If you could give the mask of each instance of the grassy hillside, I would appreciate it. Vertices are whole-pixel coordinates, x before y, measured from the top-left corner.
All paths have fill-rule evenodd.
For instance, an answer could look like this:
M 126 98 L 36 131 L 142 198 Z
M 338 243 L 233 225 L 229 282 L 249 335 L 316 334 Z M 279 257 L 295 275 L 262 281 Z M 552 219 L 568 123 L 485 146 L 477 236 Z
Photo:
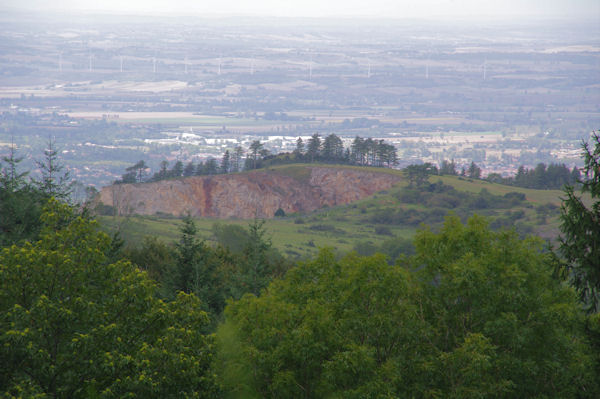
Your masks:
M 330 246 L 341 252 L 346 252 L 355 249 L 365 253 L 377 250 L 398 238 L 410 240 L 422 222 L 436 229 L 448 212 L 454 212 L 464 219 L 475 212 L 489 217 L 493 228 L 515 228 L 523 234 L 535 233 L 547 238 L 555 237 L 557 232 L 560 198 L 563 192 L 556 190 L 535 190 L 501 185 L 453 176 L 432 176 L 428 187 L 416 189 L 403 182 L 388 190 L 351 204 L 323 209 L 307 214 L 295 214 L 268 220 L 265 225 L 275 247 L 291 258 L 302 258 L 315 254 L 319 247 Z M 128 243 L 137 244 L 147 235 L 157 236 L 166 241 L 177 240 L 180 221 L 175 218 L 152 216 L 133 216 L 129 217 L 101 217 L 102 224 L 110 231 L 119 230 Z M 213 240 L 212 228 L 215 223 L 235 224 L 246 228 L 249 222 L 245 220 L 196 219 L 200 233 L 206 240 Z M 274 173 L 281 173 L 302 181 L 309 178 L 307 165 L 284 165 L 268 168 Z M 329 167 L 350 168 L 402 175 L 401 171 L 385 169 L 325 165 Z

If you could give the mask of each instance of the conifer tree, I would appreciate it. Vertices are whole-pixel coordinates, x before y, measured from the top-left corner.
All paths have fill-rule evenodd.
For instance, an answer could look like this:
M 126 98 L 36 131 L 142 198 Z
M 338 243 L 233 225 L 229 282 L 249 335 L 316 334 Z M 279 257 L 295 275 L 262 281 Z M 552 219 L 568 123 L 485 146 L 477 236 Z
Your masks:
M 58 157 L 58 153 L 53 139 L 49 139 L 48 146 L 44 151 L 44 160 L 36 162 L 41 174 L 41 180 L 35 180 L 38 189 L 48 198 L 53 197 L 62 201 L 68 201 L 72 191 L 73 183 L 69 172 L 60 161 Z
M 600 136 L 594 132 L 592 136 L 593 142 L 591 147 L 589 143 L 582 143 L 584 160 L 583 177 L 580 181 L 582 194 L 591 196 L 592 204 L 588 209 L 584 200 L 575 194 L 573 186 L 566 186 L 565 191 L 566 197 L 563 202 L 561 209 L 561 224 L 560 251 L 565 259 L 562 269 L 577 290 L 583 303 L 589 312 L 600 312 Z
M 297 141 L 296 142 L 296 147 L 294 151 L 294 153 L 296 156 L 296 158 L 300 159 L 303 157 L 305 150 L 305 146 L 303 141 L 301 137 L 298 137 Z
M 309 159 L 311 163 L 318 159 L 321 153 L 321 149 L 322 145 L 319 133 L 314 133 L 308 141 L 306 155 Z
M 258 156 L 260 152 L 263 148 L 264 147 L 262 143 L 258 140 L 253 140 L 250 146 L 250 150 L 252 157 L 252 162 L 253 160 L 252 167 L 255 170 L 257 166 Z
M 221 160 L 221 162 L 220 169 L 221 173 L 226 174 L 230 172 L 231 168 L 231 159 L 229 150 L 226 150 Z
M 192 161 L 191 161 L 187 163 L 183 171 L 183 176 L 186 177 L 193 176 L 196 170 L 196 167 Z
M 241 171 L 242 167 L 242 160 L 244 153 L 243 149 L 242 147 L 238 145 L 234 150 L 234 151 L 232 155 L 232 170 L 233 172 L 237 172 Z
M 15 146 L 11 145 L 8 156 L 1 157 L 6 166 L 0 162 L 0 246 L 16 243 L 22 240 L 35 240 L 40 229 L 39 217 L 44 199 L 42 193 L 26 179 L 29 172 L 19 172 L 19 165 L 23 158 L 16 155 Z

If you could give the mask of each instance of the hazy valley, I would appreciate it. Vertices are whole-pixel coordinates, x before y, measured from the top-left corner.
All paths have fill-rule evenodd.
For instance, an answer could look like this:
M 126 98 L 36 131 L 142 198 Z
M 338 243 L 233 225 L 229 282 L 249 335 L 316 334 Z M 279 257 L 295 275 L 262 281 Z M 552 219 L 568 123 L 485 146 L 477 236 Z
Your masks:
M 220 2 L 212 4 L 183 0 L 26 2 L 0 5 L 0 398 L 305 398 L 600 398 L 600 79 L 600 7 L 593 1 L 386 1 Z

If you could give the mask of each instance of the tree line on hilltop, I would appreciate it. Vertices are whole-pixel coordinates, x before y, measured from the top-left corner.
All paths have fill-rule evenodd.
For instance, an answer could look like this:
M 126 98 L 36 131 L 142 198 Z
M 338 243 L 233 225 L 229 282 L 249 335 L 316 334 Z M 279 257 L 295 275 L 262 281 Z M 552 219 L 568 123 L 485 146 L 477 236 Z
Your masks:
M 348 148 L 344 147 L 342 140 L 334 134 L 327 135 L 323 140 L 319 134 L 315 134 L 305 142 L 301 138 L 297 138 L 296 147 L 292 153 L 271 154 L 259 140 L 253 140 L 246 153 L 241 146 L 236 146 L 234 150 L 226 150 L 220 160 L 212 158 L 196 164 L 191 161 L 185 164 L 178 160 L 169 168 L 169 161 L 163 160 L 159 166 L 159 170 L 152 175 L 148 176 L 149 167 L 143 159 L 126 169 L 126 173 L 113 183 L 120 184 L 158 181 L 173 178 L 233 173 L 276 165 L 304 162 L 309 163 L 319 162 L 337 164 L 383 167 L 394 167 L 398 161 L 396 147 L 381 140 L 365 139 L 357 136 Z M 539 163 L 535 168 L 529 169 L 524 166 L 519 167 L 516 175 L 512 177 L 504 177 L 497 173 L 490 173 L 485 179 L 490 182 L 526 188 L 541 189 L 561 189 L 564 185 L 576 185 L 581 173 L 577 167 L 570 170 L 565 164 L 549 164 Z M 482 170 L 475 162 L 471 162 L 468 167 L 462 167 L 459 173 L 458 166 L 454 161 L 443 160 L 439 166 L 429 163 L 410 165 L 404 169 L 411 183 L 422 184 L 429 175 L 452 175 L 475 179 L 482 179 Z
M 556 164 L 552 163 L 547 166 L 543 163 L 539 163 L 535 168 L 529 169 L 524 166 L 519 167 L 516 175 L 512 177 L 504 177 L 497 173 L 490 173 L 485 180 L 495 183 L 525 188 L 540 189 L 561 189 L 567 185 L 576 185 L 581 177 L 580 169 L 575 166 L 570 170 L 565 164 Z M 439 168 L 435 164 L 427 163 L 416 165 L 410 165 L 404 169 L 411 184 L 421 185 L 425 183 L 429 175 L 444 175 L 459 176 L 474 179 L 482 179 L 482 170 L 475 162 L 471 162 L 468 168 L 463 167 L 459 173 L 456 165 L 454 161 L 443 160 Z
M 395 147 L 382 140 L 365 139 L 358 136 L 354 139 L 349 148 L 345 148 L 341 139 L 336 134 L 331 134 L 322 139 L 319 134 L 315 133 L 305 142 L 299 137 L 296 143 L 296 147 L 292 153 L 271 154 L 259 140 L 252 141 L 246 153 L 240 145 L 231 151 L 226 150 L 220 160 L 210 158 L 203 162 L 195 164 L 191 161 L 185 164 L 181 161 L 176 161 L 169 169 L 169 162 L 165 160 L 160 163 L 159 170 L 151 176 L 147 175 L 149 168 L 143 159 L 126 169 L 125 173 L 114 184 L 135 183 L 150 181 L 158 181 L 173 178 L 233 173 L 276 165 L 302 162 L 313 163 L 317 162 L 339 164 L 384 167 L 393 167 L 397 162 L 397 152 Z

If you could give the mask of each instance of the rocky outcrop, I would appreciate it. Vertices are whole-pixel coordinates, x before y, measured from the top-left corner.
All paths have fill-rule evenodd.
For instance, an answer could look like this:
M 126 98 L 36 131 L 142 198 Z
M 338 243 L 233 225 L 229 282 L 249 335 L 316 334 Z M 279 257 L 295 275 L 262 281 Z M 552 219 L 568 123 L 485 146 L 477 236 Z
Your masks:
M 192 177 L 147 183 L 114 185 L 102 188 L 99 199 L 102 203 L 116 208 L 120 214 L 137 214 L 150 215 L 161 213 L 180 216 L 189 212 L 192 216 L 222 218 L 271 218 L 279 207 L 286 212 L 309 212 L 325 206 L 332 206 L 349 203 L 373 194 L 378 191 L 387 189 L 400 180 L 399 176 L 393 174 L 372 172 L 348 168 L 308 167 L 308 171 L 299 178 L 277 171 L 256 171 L 245 173 L 211 176 Z

